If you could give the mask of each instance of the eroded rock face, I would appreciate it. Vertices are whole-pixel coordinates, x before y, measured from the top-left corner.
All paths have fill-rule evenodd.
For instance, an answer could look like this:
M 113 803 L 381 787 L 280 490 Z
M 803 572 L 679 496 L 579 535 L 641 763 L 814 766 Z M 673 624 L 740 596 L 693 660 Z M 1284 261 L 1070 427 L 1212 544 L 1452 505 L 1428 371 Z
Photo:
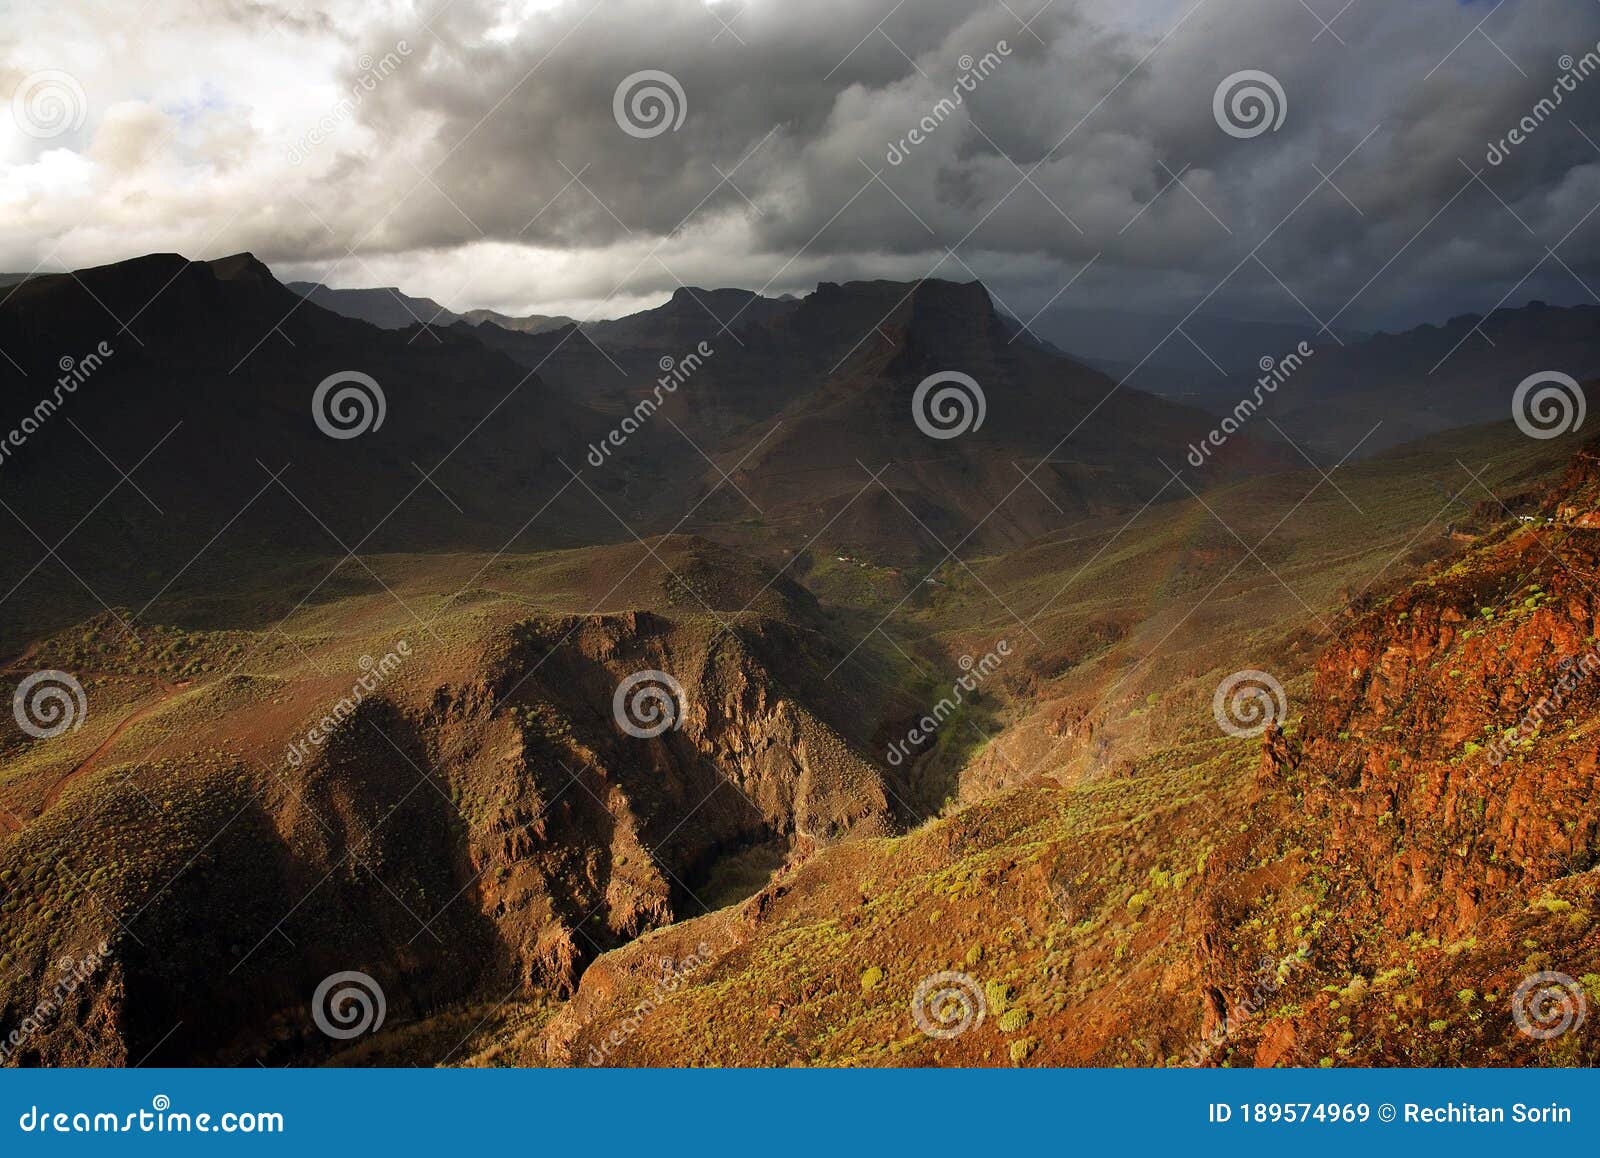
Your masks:
M 1551 1042 L 1521 1033 L 1510 1010 L 1527 977 L 1557 971 L 1587 991 L 1600 986 L 1600 937 L 1595 930 L 1600 707 L 1600 557 L 1600 470 L 1589 452 L 1542 498 L 1536 523 L 1503 519 L 1453 562 L 1349 611 L 1317 663 L 1298 729 L 1266 732 L 1257 756 L 1225 739 L 1065 790 L 1043 783 L 987 798 L 904 840 L 835 842 L 894 830 L 874 730 L 820 675 L 838 657 L 801 616 L 680 616 L 643 612 L 530 619 L 472 641 L 477 652 L 407 672 L 349 715 L 303 765 L 252 779 L 252 752 L 217 768 L 180 762 L 138 787 L 94 799 L 114 820 L 102 825 L 72 792 L 0 848 L 6 901 L 26 894 L 39 907 L 94 889 L 50 935 L 9 937 L 24 978 L 88 937 L 110 942 L 110 963 L 29 1041 L 27 1061 L 204 1060 L 317 1059 L 329 1048 L 309 1026 L 308 996 L 328 973 L 361 968 L 381 981 L 393 1019 L 413 1020 L 455 1001 L 535 990 L 572 998 L 538 1043 L 542 1059 L 579 1065 L 662 984 L 662 959 L 697 978 L 673 1017 L 653 1016 L 601 1061 L 928 1064 L 1515 1064 L 1594 1061 L 1598 1016 Z M 923 975 L 974 970 L 1013 1028 L 933 1046 L 904 1024 L 912 988 Z M 711 868 L 729 854 L 774 840 L 805 852 L 746 905 L 704 916 L 698 893 Z M 279 748 L 320 700 L 241 686 L 228 707 Z M 619 725 L 614 693 L 639 672 L 665 673 L 679 686 L 656 704 L 670 719 Z M 117 873 L 80 883 L 57 871 L 89 832 Z M 0 976 L 0 1010 L 10 1022 L 35 1006 L 41 992 Z M 30 933 L 32 913 L 11 904 L 4 931 Z
M 1500 1003 L 1525 976 L 1548 968 L 1578 979 L 1600 968 L 1600 944 L 1590 918 L 1600 857 L 1600 642 L 1600 537 L 1583 518 L 1600 507 L 1595 453 L 1587 449 L 1543 497 L 1533 522 L 1505 517 L 1465 555 L 1354 615 L 1320 658 L 1300 735 L 1264 737 L 1254 832 L 1217 865 L 1221 878 L 1267 851 L 1283 870 L 1275 884 L 1285 896 L 1312 886 L 1319 895 L 1299 927 L 1319 926 L 1312 939 L 1315 962 L 1345 996 L 1315 996 L 1295 1028 L 1257 1026 L 1233 1044 L 1258 1064 L 1315 1062 L 1304 1051 L 1368 1062 L 1445 1060 L 1406 1033 L 1415 1016 L 1385 1019 L 1384 1013 L 1416 1011 L 1437 1035 L 1463 1016 L 1495 1027 L 1453 1037 L 1464 1058 L 1491 1064 L 1515 1059 L 1528 1041 L 1506 1031 L 1505 1008 L 1489 1023 L 1480 1005 L 1492 993 Z M 1219 936 L 1240 950 L 1209 962 L 1213 978 L 1235 980 L 1269 920 L 1270 899 L 1235 912 L 1218 905 Z M 1397 994 L 1399 975 L 1430 974 L 1421 994 Z M 1367 1001 L 1368 983 L 1386 980 L 1383 1000 Z
M 1254 762 L 1237 749 L 1204 772 L 1171 759 L 1065 791 L 1042 785 L 997 795 L 902 839 L 827 848 L 744 907 L 678 925 L 600 959 L 541 1042 L 549 1060 L 575 1064 L 1004 1064 L 1455 1065 L 1593 1064 L 1600 1055 L 1600 959 L 1596 743 L 1600 713 L 1600 537 L 1583 520 L 1600 506 L 1595 457 L 1586 453 L 1547 495 L 1537 524 L 1505 518 L 1458 558 L 1347 614 L 1317 662 L 1299 728 L 1266 731 Z M 947 1043 L 924 1041 L 904 1013 L 919 977 L 950 970 L 971 974 L 993 1002 L 1025 1011 Z M 665 999 L 656 995 L 655 957 L 680 955 L 697 942 L 732 944 L 704 982 Z M 1554 974 L 1562 988 L 1545 1008 L 1531 1002 L 1526 988 Z M 1542 1010 L 1567 1028 L 1541 1037 L 1526 1030 Z M 714 1009 L 718 1033 L 701 1032 Z
M 494 799 L 485 805 L 484 835 L 471 849 L 482 909 L 517 950 L 528 982 L 568 993 L 582 964 L 601 951 L 702 908 L 691 886 L 722 855 L 776 838 L 882 833 L 891 826 L 888 801 L 877 770 L 773 673 L 763 656 L 780 647 L 793 655 L 806 643 L 792 628 L 760 623 L 750 634 L 682 631 L 660 616 L 641 612 L 525 625 L 490 679 L 497 710 L 486 740 L 450 774 Z M 666 712 L 641 731 L 664 727 L 657 736 L 631 736 L 613 717 L 615 691 L 630 675 L 661 672 L 677 681 L 684 694 L 637 710 Z
M 1356 622 L 1317 664 L 1315 712 L 1308 714 L 1298 775 L 1314 815 L 1327 820 L 1324 853 L 1359 868 L 1380 895 L 1402 901 L 1417 917 L 1456 931 L 1473 924 L 1476 898 L 1486 889 L 1535 885 L 1592 869 L 1600 855 L 1600 809 L 1595 808 L 1597 749 L 1590 730 L 1600 716 L 1600 594 L 1589 580 L 1600 560 L 1600 536 L 1564 520 L 1551 524 L 1516 524 L 1441 574 L 1429 576 Z M 1594 509 L 1593 460 L 1585 453 L 1548 499 L 1545 511 Z
M 167 811 L 139 805 L 130 824 L 139 845 L 137 868 L 94 880 L 94 897 L 24 940 L 16 923 L 33 917 L 21 891 L 50 903 L 40 868 L 91 832 L 113 863 L 126 851 L 114 801 L 98 817 L 76 797 L 40 817 L 0 850 L 10 943 L 28 950 L 0 984 L 5 1025 L 19 1021 L 43 996 L 44 965 L 87 935 L 109 941 L 109 962 L 61 1009 L 40 1022 L 15 1060 L 46 1064 L 105 1063 L 154 1051 L 151 1061 L 311 1060 L 331 1048 L 312 1026 L 309 999 L 322 978 L 345 969 L 369 973 L 383 989 L 390 1019 L 410 1020 L 453 1001 L 517 991 L 568 994 L 597 954 L 702 909 L 697 892 L 720 859 L 756 844 L 887 832 L 894 824 L 879 772 L 862 754 L 866 743 L 827 722 L 841 712 L 820 695 L 814 663 L 824 645 L 801 626 L 753 615 L 723 625 L 640 612 L 527 621 L 485 642 L 471 659 L 404 671 L 334 723 L 326 738 L 287 768 L 277 755 L 325 706 L 317 695 L 261 724 L 268 702 L 240 706 L 229 729 L 264 732 L 261 753 L 214 769 L 175 769 Z M 613 701 L 619 684 L 641 670 L 667 673 L 682 690 L 657 704 L 671 719 L 658 734 L 634 735 L 620 727 Z

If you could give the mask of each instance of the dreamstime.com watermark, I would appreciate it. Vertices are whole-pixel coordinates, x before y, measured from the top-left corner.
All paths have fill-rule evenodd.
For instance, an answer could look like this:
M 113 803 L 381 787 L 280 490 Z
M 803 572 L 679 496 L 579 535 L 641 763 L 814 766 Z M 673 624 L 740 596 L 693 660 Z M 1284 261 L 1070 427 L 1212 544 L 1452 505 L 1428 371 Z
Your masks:
M 663 375 L 657 379 L 650 396 L 637 402 L 630 413 L 600 441 L 588 447 L 587 461 L 595 468 L 603 466 L 614 449 L 619 449 L 660 409 L 665 397 L 673 394 L 696 373 L 715 352 L 709 342 L 702 340 L 689 354 L 677 359 L 665 354 L 657 364 Z
M 1213 94 L 1213 112 L 1217 125 L 1229 135 L 1238 139 L 1251 139 L 1268 132 L 1276 132 L 1282 127 L 1287 113 L 1287 100 L 1283 87 L 1276 77 L 1262 70 L 1246 69 L 1231 74 L 1219 83 Z
M 687 113 L 687 99 L 682 86 L 675 76 L 662 70 L 648 69 L 632 73 L 619 82 L 613 94 L 613 111 L 615 121 L 624 132 L 637 139 L 650 139 L 681 128 Z
M 958 663 L 964 674 L 953 681 L 949 694 L 941 698 L 928 713 L 909 729 L 904 740 L 893 741 L 886 754 L 887 763 L 897 767 L 909 756 L 914 755 L 967 700 L 992 675 L 998 670 L 1012 653 L 1012 646 L 1008 640 L 1000 639 L 992 650 L 976 660 L 970 655 L 963 655 Z
M 1569 54 L 1559 57 L 1558 65 L 1562 72 L 1551 89 L 1551 95 L 1540 99 L 1503 138 L 1489 143 L 1485 159 L 1490 166 L 1500 166 L 1514 149 L 1527 141 L 1564 101 L 1565 96 L 1575 92 L 1580 84 L 1600 69 L 1600 42 L 1595 47 L 1576 60 Z
M 664 1004 L 693 976 L 739 946 L 741 942 L 735 941 L 720 953 L 715 953 L 707 942 L 701 940 L 692 953 L 677 961 L 670 957 L 663 957 L 660 962 L 661 973 L 650 993 L 637 1003 L 629 1015 L 621 1019 L 608 1031 L 599 1044 L 591 1045 L 587 1058 L 589 1066 L 601 1066 L 636 1034 L 647 1018 Z
M 312 420 L 322 433 L 337 440 L 349 440 L 381 428 L 386 416 L 386 396 L 380 384 L 371 376 L 361 371 L 341 370 L 324 378 L 314 390 L 311 403 Z
M 1197 469 L 1203 466 L 1214 450 L 1221 449 L 1234 434 L 1261 408 L 1267 397 L 1271 396 L 1297 372 L 1315 353 L 1314 349 L 1307 341 L 1301 341 L 1291 352 L 1278 359 L 1263 355 L 1258 364 L 1262 372 L 1250 396 L 1240 399 L 1228 416 L 1200 442 L 1189 446 L 1186 460 Z
M 13 696 L 13 716 L 20 730 L 35 739 L 44 740 L 81 728 L 87 716 L 87 697 L 79 680 L 70 673 L 56 669 L 47 669 L 32 673 L 20 682 Z
M 367 96 L 384 80 L 391 76 L 410 55 L 413 50 L 406 39 L 397 40 L 394 48 L 375 61 L 370 54 L 362 54 L 358 61 L 361 73 L 341 98 L 289 147 L 285 155 L 292 165 L 300 165 L 309 153 L 332 137 L 342 125 L 351 121 Z
M 633 672 L 619 683 L 613 694 L 613 718 L 622 732 L 639 739 L 652 739 L 668 731 L 682 729 L 687 700 L 685 691 L 679 681 L 669 673 L 654 669 Z
M 983 1024 L 987 1013 L 987 1003 L 984 990 L 972 976 L 963 972 L 945 971 L 923 977 L 915 988 L 910 1004 L 911 1018 L 916 1027 L 926 1036 L 935 1040 L 951 1040 Z
M 18 1127 L 23 1133 L 54 1134 L 115 1134 L 260 1133 L 283 1134 L 286 1128 L 283 1113 L 274 1111 L 226 1111 L 222 1113 L 171 1111 L 171 1098 L 164 1094 L 156 1094 L 150 1108 L 121 1113 L 102 1111 L 55 1111 L 33 1105 L 19 1116 Z
M 34 1008 L 0 1043 L 0 1065 L 4 1064 L 23 1046 L 33 1034 L 46 1027 L 60 1014 L 66 1000 L 97 971 L 109 955 L 108 943 L 102 941 L 97 947 L 81 958 L 63 957 L 58 964 L 61 975 L 55 986 Z
M 927 142 L 940 126 L 964 104 L 965 96 L 975 91 L 980 83 L 995 72 L 1012 51 L 1006 40 L 999 40 L 994 49 L 976 60 L 969 54 L 962 55 L 957 62 L 961 71 L 948 97 L 943 97 L 900 139 L 887 145 L 886 160 L 892 166 L 898 166 L 906 160 L 913 148 Z
M 411 646 L 408 640 L 400 639 L 392 650 L 376 661 L 369 655 L 364 655 L 359 662 L 364 674 L 353 683 L 350 694 L 340 698 L 327 713 L 309 729 L 303 739 L 291 741 L 286 753 L 287 763 L 292 767 L 298 767 L 318 748 L 326 742 L 338 725 L 351 718 L 361 703 L 398 670 L 411 653 Z
M 1577 657 L 1567 656 L 1560 660 L 1558 665 L 1560 673 L 1546 694 L 1527 710 L 1515 727 L 1506 730 L 1487 747 L 1489 763 L 1497 766 L 1519 746 L 1533 739 L 1547 721 L 1555 717 L 1574 690 L 1600 668 L 1600 649 L 1592 649 Z
M 1559 371 L 1543 371 L 1528 376 L 1514 390 L 1511 407 L 1513 419 L 1519 430 L 1528 437 L 1540 440 L 1550 439 L 1580 430 L 1586 417 L 1586 394 L 1582 386 L 1571 376 Z
M 64 354 L 58 361 L 58 369 L 62 371 L 50 395 L 39 400 L 28 415 L 0 441 L 0 466 L 17 449 L 21 448 L 26 442 L 63 404 L 92 375 L 112 356 L 114 350 L 108 341 L 100 341 L 93 350 L 79 358 Z
M 985 391 L 973 377 L 961 371 L 942 371 L 929 375 L 920 382 L 912 396 L 912 414 L 915 425 L 926 436 L 941 441 L 956 438 L 981 428 L 986 416 L 987 405 Z
M 1587 1013 L 1587 999 L 1582 983 L 1562 972 L 1544 971 L 1528 976 L 1519 984 L 1512 997 L 1512 1018 L 1519 1031 L 1535 1040 L 1550 1040 L 1581 1027 Z
M 13 91 L 11 108 L 14 122 L 23 133 L 36 139 L 49 139 L 80 129 L 85 121 L 88 103 L 82 86 L 74 75 L 61 70 L 49 69 L 28 74 Z
M 1235 738 L 1252 738 L 1260 735 L 1273 725 L 1281 725 L 1288 716 L 1288 700 L 1282 684 L 1270 673 L 1255 669 L 1246 669 L 1228 675 L 1215 689 L 1212 706 L 1215 722 L 1224 733 Z
M 380 984 L 367 973 L 352 970 L 337 972 L 323 979 L 315 989 L 312 999 L 312 1019 L 318 1029 L 329 1037 L 339 1040 L 349 1040 L 367 1033 L 376 1033 L 383 1025 L 387 1011 L 386 997 Z

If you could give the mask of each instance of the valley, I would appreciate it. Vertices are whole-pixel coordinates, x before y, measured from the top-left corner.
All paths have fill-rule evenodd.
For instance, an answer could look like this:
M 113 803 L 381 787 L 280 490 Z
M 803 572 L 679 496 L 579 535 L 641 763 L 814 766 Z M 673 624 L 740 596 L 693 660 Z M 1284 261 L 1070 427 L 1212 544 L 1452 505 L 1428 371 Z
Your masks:
M 1580 434 L 1530 440 L 1505 418 L 1398 440 L 1376 433 L 1432 400 L 1391 390 L 1342 445 L 1309 455 L 1261 418 L 1198 473 L 1182 457 L 1217 416 L 1124 386 L 1018 330 L 977 283 L 831 283 L 798 300 L 684 289 L 659 309 L 604 324 L 510 331 L 489 320 L 378 328 L 293 294 L 249 255 L 205 263 L 158 255 L 22 284 L 0 308 L 6 404 L 21 414 L 62 350 L 115 349 L 0 471 L 7 509 L 0 632 L 11 684 L 36 671 L 72 677 L 85 705 L 48 737 L 0 719 L 0 1026 L 21 1022 L 52 988 L 54 968 L 106 942 L 107 961 L 14 1055 L 20 1065 L 795 1065 L 1592 1064 L 1592 1030 L 1546 1047 L 1507 1031 L 1506 990 L 1535 965 L 1595 978 L 1592 696 L 1586 684 L 1555 734 L 1491 768 L 1481 750 L 1594 635 L 1593 459 Z M 387 1004 L 383 1032 L 349 1043 L 305 1015 L 318 982 L 347 970 L 376 979 Z M 959 438 L 932 437 L 913 418 L 918 383 L 954 367 L 981 385 L 986 415 Z M 1266 735 L 1220 727 L 1219 685 L 1250 671 L 1270 674 L 1285 702 Z M 381 386 L 355 437 L 330 434 L 311 400 L 319 381 L 357 368 Z M 973 1032 L 930 1032 L 907 1014 L 928 978 L 961 977 Z M 653 409 L 635 408 L 701 342 L 711 349 Z M 626 418 L 635 428 L 599 466 L 584 454 Z M 1475 388 L 1510 396 L 1498 363 Z

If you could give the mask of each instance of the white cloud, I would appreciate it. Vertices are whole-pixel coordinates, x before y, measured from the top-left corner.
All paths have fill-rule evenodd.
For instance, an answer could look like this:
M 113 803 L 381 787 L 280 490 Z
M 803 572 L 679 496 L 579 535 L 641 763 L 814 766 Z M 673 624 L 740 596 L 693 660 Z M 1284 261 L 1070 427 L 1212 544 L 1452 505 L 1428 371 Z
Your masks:
M 1020 310 L 1041 304 L 1093 253 L 1104 255 L 1080 291 L 1151 308 L 1188 309 L 1304 199 L 1259 256 L 1316 309 L 1338 308 L 1462 186 L 1464 169 L 1555 80 L 1555 58 L 1600 40 L 1600 9 L 1509 4 L 1485 25 L 1496 45 L 1465 34 L 1485 13 L 1449 0 L 1349 8 L 1328 34 L 1302 6 L 1261 0 L 1197 7 L 1175 1 L 1058 0 L 1049 6 L 929 0 L 894 11 L 862 0 L 705 5 L 701 0 L 515 0 L 267 5 L 231 0 L 149 6 L 69 0 L 18 12 L 0 56 L 5 92 L 38 69 L 63 69 L 81 80 L 87 104 L 82 128 L 45 140 L 10 131 L 0 147 L 0 268 L 91 264 L 162 249 L 204 257 L 249 248 L 290 275 L 323 275 L 336 284 L 396 283 L 454 306 L 587 314 L 660 301 L 681 281 L 798 290 L 820 278 L 980 274 Z M 1500 205 L 1476 188 L 1438 219 L 1356 308 L 1373 316 L 1499 296 L 1539 255 Z M 1486 181 L 1551 244 L 1580 219 L 1594 188 L 1594 150 L 1569 126 L 1555 123 Z M 1283 81 L 1290 105 L 1283 130 L 1248 142 L 1226 136 L 1212 123 L 1211 92 L 1225 74 L 1266 67 Z M 689 107 L 682 130 L 642 141 L 617 129 L 611 95 L 624 75 L 662 67 L 681 81 Z M 897 166 L 885 152 L 952 90 L 964 55 L 980 56 L 1004 39 L 1013 51 Z M 1252 262 L 1220 295 L 1252 311 L 1294 313 L 1295 302 Z M 1593 271 L 1600 229 L 1575 233 L 1561 254 L 1576 271 Z M 1590 121 L 1600 104 L 1600 78 L 1570 98 L 1564 114 Z M 1557 269 L 1527 286 L 1557 298 L 1583 291 Z M 1338 192 L 1318 180 L 1376 125 L 1383 126 L 1338 173 Z

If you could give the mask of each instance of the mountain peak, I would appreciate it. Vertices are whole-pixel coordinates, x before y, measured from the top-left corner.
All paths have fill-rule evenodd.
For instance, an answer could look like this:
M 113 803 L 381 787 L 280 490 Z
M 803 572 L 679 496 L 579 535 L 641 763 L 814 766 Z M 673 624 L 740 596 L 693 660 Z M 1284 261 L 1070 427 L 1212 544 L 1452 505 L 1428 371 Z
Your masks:
M 697 309 L 717 303 L 731 304 L 736 307 L 759 297 L 755 292 L 737 288 L 710 289 L 687 286 L 680 286 L 672 295 L 668 305 L 677 309 L 687 307 Z
M 276 280 L 268 266 L 249 252 L 242 252 L 205 262 L 219 281 L 267 282 Z
M 808 298 L 820 305 L 837 306 L 847 303 L 865 309 L 895 314 L 909 308 L 912 316 L 929 311 L 985 317 L 995 316 L 994 306 L 988 291 L 980 281 L 959 282 L 945 279 L 925 278 L 907 282 L 887 280 L 855 281 L 845 283 L 821 282 Z
M 974 318 L 987 322 L 997 317 L 992 298 L 985 286 L 979 281 L 959 282 L 937 279 L 922 279 L 914 284 L 911 296 L 914 318 L 935 318 L 946 315 Z
M 946 301 L 960 303 L 970 307 L 976 307 L 992 312 L 992 297 L 980 279 L 964 282 L 935 278 L 924 278 L 914 283 L 914 295 L 917 300 L 928 301 Z

